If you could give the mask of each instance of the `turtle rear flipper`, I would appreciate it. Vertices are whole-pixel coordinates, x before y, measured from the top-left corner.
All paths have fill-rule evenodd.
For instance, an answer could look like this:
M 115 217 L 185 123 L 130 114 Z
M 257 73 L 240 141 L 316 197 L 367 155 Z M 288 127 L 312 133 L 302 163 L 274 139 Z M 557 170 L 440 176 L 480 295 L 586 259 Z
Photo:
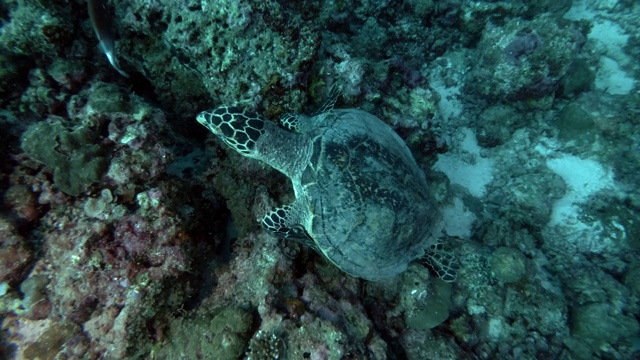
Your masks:
M 285 114 L 280 120 L 280 124 L 284 127 L 290 131 L 295 132 L 301 132 L 302 126 L 302 121 L 304 121 L 306 117 L 298 115 L 290 114 Z

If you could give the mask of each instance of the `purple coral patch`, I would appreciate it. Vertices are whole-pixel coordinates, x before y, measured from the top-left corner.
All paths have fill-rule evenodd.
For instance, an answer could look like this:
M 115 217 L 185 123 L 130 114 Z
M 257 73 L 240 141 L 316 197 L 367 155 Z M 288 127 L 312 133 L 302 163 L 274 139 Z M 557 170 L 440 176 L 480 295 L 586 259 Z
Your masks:
M 542 44 L 542 40 L 534 33 L 529 33 L 517 37 L 506 46 L 504 50 L 504 55 L 509 63 L 513 64 L 517 64 L 521 56 L 527 55 L 534 52 Z

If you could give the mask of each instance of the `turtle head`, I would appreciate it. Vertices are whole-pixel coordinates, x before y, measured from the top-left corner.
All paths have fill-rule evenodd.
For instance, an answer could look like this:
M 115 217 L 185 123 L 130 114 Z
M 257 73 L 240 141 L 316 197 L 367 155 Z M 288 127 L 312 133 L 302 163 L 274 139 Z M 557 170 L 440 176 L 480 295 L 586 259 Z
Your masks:
M 249 157 L 254 158 L 258 155 L 256 147 L 258 140 L 265 132 L 265 121 L 256 114 L 236 107 L 230 107 L 224 106 L 210 111 L 204 111 L 197 115 L 197 121 L 223 140 L 227 144 L 242 155 Z

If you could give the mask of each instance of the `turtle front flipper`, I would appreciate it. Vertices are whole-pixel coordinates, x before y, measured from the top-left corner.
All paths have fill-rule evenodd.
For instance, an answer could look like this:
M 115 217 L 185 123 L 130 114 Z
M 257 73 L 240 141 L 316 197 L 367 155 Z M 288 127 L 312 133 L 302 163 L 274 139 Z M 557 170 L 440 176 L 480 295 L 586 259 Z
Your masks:
M 320 115 L 321 114 L 330 112 L 334 107 L 337 101 L 341 94 L 340 88 L 338 86 L 335 82 L 329 91 L 329 95 L 323 104 L 316 112 L 314 116 Z
M 285 114 L 280 120 L 280 124 L 285 128 L 293 132 L 299 132 L 304 133 L 316 128 L 316 124 L 312 123 L 310 118 L 306 116 L 298 114 L 297 115 L 289 114 Z M 319 109 L 315 112 L 314 117 L 317 116 L 316 123 L 320 123 L 333 109 L 341 93 L 341 92 L 336 82 L 330 89 L 328 98 Z
M 262 220 L 262 226 L 272 235 L 278 238 L 297 241 L 316 250 L 315 244 L 300 222 L 299 215 L 295 208 L 295 204 L 287 205 L 275 208 L 267 213 Z
M 439 239 L 425 250 L 425 254 L 419 259 L 419 262 L 431 268 L 440 279 L 446 282 L 454 282 L 457 277 L 457 269 L 459 269 L 459 265 L 456 260 L 453 254 L 444 248 L 444 242 Z
M 289 114 L 285 114 L 280 120 L 280 124 L 287 129 L 294 132 L 300 132 L 301 128 L 301 116 L 297 115 Z
M 256 144 L 261 136 L 265 134 L 265 121 L 258 115 L 252 112 L 243 110 L 237 107 L 231 107 L 223 106 L 211 111 L 204 111 L 197 115 L 197 121 L 221 138 L 224 142 L 244 156 L 255 158 L 257 157 L 256 148 Z

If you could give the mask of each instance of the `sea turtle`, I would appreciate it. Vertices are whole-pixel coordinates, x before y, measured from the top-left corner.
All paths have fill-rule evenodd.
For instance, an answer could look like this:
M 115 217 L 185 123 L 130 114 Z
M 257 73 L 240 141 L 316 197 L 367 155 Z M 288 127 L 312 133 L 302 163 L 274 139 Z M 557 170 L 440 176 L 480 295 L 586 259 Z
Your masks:
M 356 109 L 337 110 L 333 108 L 339 93 L 334 91 L 328 100 L 314 116 L 286 115 L 281 120 L 281 126 L 266 120 L 254 113 L 236 107 L 224 106 L 198 114 L 197 120 L 240 154 L 262 161 L 289 177 L 293 185 L 296 200 L 291 204 L 276 208 L 266 214 L 262 220 L 263 227 L 276 237 L 296 240 L 310 246 L 348 274 L 369 280 L 387 279 L 404 271 L 412 260 L 421 258 L 434 268 L 444 280 L 451 281 L 455 278 L 448 253 L 442 252 L 441 243 L 437 243 L 432 233 L 439 214 L 424 175 L 403 140 L 386 124 L 370 113 Z

